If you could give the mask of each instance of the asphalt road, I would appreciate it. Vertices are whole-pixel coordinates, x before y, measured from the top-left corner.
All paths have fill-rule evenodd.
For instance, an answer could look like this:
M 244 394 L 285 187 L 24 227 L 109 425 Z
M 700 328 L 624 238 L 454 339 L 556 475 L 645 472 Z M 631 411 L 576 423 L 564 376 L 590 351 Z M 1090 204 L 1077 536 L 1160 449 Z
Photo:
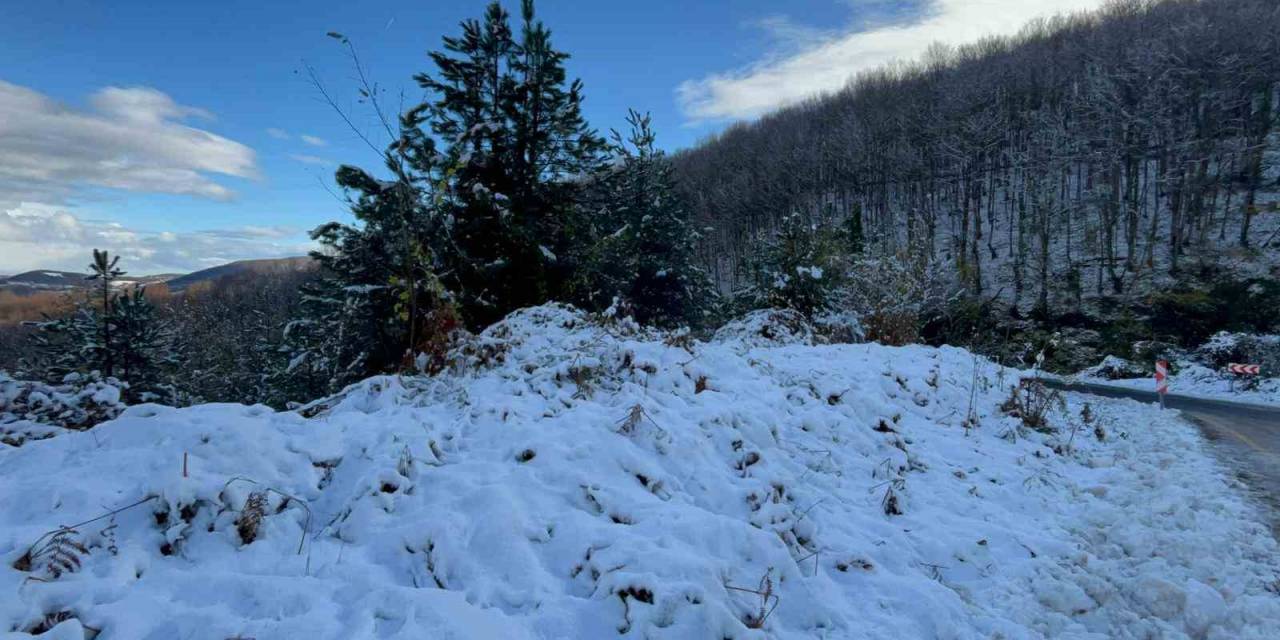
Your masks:
M 1272 532 L 1280 540 L 1280 409 L 1225 401 L 1196 398 L 1169 394 L 1165 397 L 1166 407 L 1179 410 L 1185 418 L 1197 425 L 1211 442 L 1216 453 L 1248 487 L 1254 496 L 1269 507 Z M 1066 383 L 1044 379 L 1050 387 L 1107 397 L 1126 398 L 1153 403 L 1159 403 L 1157 393 L 1084 383 Z

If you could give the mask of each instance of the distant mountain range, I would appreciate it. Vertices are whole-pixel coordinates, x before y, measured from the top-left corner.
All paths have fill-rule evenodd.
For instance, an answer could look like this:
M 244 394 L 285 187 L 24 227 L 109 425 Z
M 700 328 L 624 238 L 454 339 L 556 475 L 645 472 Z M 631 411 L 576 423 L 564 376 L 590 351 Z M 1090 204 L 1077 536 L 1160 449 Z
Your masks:
M 182 292 L 193 285 L 204 282 L 212 282 L 228 278 L 253 274 L 263 275 L 304 271 L 315 268 L 316 264 L 312 258 L 304 256 L 274 259 L 242 260 L 171 278 L 164 281 L 172 292 Z
M 78 289 L 91 286 L 92 281 L 88 280 L 90 274 L 52 270 L 34 270 L 15 275 L 0 278 L 0 290 L 7 290 L 19 295 L 28 295 L 42 291 L 61 291 Z M 178 274 L 159 274 L 136 277 L 127 275 L 119 281 L 121 286 L 144 285 L 167 281 L 178 276 Z
M 314 261 L 308 257 L 288 257 L 290 258 L 248 260 L 238 261 L 186 274 L 160 274 L 140 276 L 127 275 L 119 281 L 122 286 L 147 285 L 163 283 L 173 292 L 181 292 L 199 283 L 216 281 L 248 274 L 265 274 L 308 270 L 314 267 Z M 10 276 L 0 276 L 0 290 L 7 290 L 19 295 L 28 295 L 41 291 L 58 291 L 79 289 L 91 286 L 89 274 L 54 270 L 34 270 Z

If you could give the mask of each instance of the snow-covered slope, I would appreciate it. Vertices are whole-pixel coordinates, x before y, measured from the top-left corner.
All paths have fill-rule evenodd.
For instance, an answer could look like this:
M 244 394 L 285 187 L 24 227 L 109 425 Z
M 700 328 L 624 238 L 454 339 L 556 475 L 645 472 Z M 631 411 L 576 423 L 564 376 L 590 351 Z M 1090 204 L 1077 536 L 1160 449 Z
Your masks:
M 53 630 L 43 637 L 119 639 L 225 638 L 1178 638 L 1274 638 L 1280 616 L 1275 543 L 1187 425 L 1135 403 L 1093 405 L 1108 439 L 1099 442 L 1092 427 L 1070 436 L 1078 403 L 1051 418 L 1065 430 L 1055 437 L 1022 430 L 997 410 L 1016 374 L 954 349 L 747 344 L 743 335 L 708 344 L 642 334 L 625 323 L 595 324 L 564 308 L 544 307 L 518 312 L 465 347 L 455 372 L 435 378 L 375 378 L 295 414 L 235 405 L 139 406 L 96 428 L 0 450 L 0 633 Z M 61 525 L 75 531 L 42 537 Z

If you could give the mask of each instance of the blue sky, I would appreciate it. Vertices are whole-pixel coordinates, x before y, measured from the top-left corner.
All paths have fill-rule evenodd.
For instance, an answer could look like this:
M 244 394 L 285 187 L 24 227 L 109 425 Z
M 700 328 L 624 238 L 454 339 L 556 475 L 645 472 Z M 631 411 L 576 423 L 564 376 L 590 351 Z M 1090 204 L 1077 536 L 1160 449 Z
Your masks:
M 305 230 L 330 219 L 347 219 L 341 204 L 322 186 L 338 162 L 373 165 L 375 161 L 299 73 L 308 62 L 345 101 L 356 97 L 348 63 L 327 30 L 350 36 L 378 82 L 393 94 L 403 89 L 410 104 L 421 96 L 410 75 L 429 68 L 425 55 L 464 18 L 480 15 L 484 2 L 472 1 L 159 2 L 46 0 L 8 9 L 0 28 L 0 272 L 80 266 L 92 245 L 114 248 L 136 272 L 183 271 L 232 259 L 301 253 L 306 247 Z M 586 82 L 587 116 L 601 130 L 621 125 L 628 107 L 652 111 L 662 145 L 672 150 L 689 145 L 735 120 L 747 119 L 814 92 L 833 89 L 858 70 L 897 58 L 913 58 L 933 40 L 962 42 L 990 32 L 1009 32 L 1033 15 L 1097 5 L 1095 0 L 798 0 L 601 2 L 541 0 L 537 13 L 552 28 L 556 44 L 573 55 L 569 71 Z

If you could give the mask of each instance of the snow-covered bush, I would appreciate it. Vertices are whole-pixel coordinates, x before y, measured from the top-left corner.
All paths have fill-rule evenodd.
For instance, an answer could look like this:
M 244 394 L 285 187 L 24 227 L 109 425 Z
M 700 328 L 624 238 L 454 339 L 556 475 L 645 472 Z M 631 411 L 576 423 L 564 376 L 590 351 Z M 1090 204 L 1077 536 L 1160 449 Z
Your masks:
M 714 334 L 713 341 L 720 343 L 735 341 L 751 347 L 768 347 L 794 345 L 812 345 L 823 342 L 813 324 L 800 312 L 789 309 L 763 309 L 750 312 L 727 323 Z
M 174 380 L 178 373 L 179 345 L 172 322 L 161 315 L 146 294 L 144 286 L 130 287 L 121 286 L 125 272 L 118 267 L 119 256 L 112 257 L 105 251 L 94 250 L 90 269 L 95 291 L 76 300 L 74 312 L 35 323 L 31 356 L 25 367 L 43 381 L 57 382 L 72 374 L 84 377 L 100 372 L 106 378 L 117 378 L 126 384 L 121 386 L 126 401 L 131 403 L 164 400 L 178 403 L 185 394 L 177 389 Z
M 829 344 L 847 344 L 860 343 L 866 341 L 866 331 L 858 315 L 849 310 L 833 310 L 814 316 L 813 321 L 814 327 L 822 338 Z
M 798 213 L 782 217 L 776 235 L 758 237 L 749 265 L 753 281 L 745 296 L 755 308 L 783 308 L 795 310 L 810 317 L 831 307 L 833 291 L 839 283 L 839 275 L 835 262 L 836 249 L 829 230 L 812 223 Z
M 1224 369 L 1229 363 L 1258 364 L 1273 375 L 1280 370 L 1280 335 L 1256 335 L 1223 331 L 1214 335 L 1193 353 L 1195 360 L 1208 367 L 1215 369 Z
M 1082 371 L 1081 374 L 1087 377 L 1114 380 L 1148 377 L 1150 373 L 1145 369 L 1127 360 L 1114 356 L 1108 355 L 1098 364 Z
M 1187 355 L 1186 350 L 1173 343 L 1160 340 L 1137 340 L 1132 343 L 1128 359 L 1136 363 L 1145 363 L 1149 366 L 1153 366 L 1154 362 L 1158 360 L 1165 360 L 1176 366 L 1177 362 L 1186 359 Z
M 125 407 L 120 398 L 127 386 L 113 378 L 103 379 L 96 374 L 69 374 L 57 385 L 33 381 L 16 380 L 4 372 L 0 372 L 0 425 L 27 422 L 79 430 L 88 428 L 119 415 Z
M 1097 361 L 1101 354 L 1096 347 L 1101 341 L 1099 332 L 1089 329 L 1067 327 L 1056 332 L 1057 338 L 1045 364 L 1045 368 L 1054 371 L 1076 371 Z
M 931 314 L 943 308 L 951 292 L 953 278 L 945 274 L 939 265 L 920 252 L 903 252 L 892 256 L 859 259 L 853 264 L 848 276 L 848 282 L 839 294 L 837 307 L 853 311 L 859 315 L 866 339 L 888 345 L 900 345 L 918 342 L 923 324 Z
M 1045 433 L 1054 433 L 1057 428 L 1050 420 L 1050 414 L 1056 410 L 1060 413 L 1065 413 L 1066 403 L 1061 391 L 1049 388 L 1039 380 L 1026 380 L 1021 384 L 1011 387 L 1009 395 L 999 408 L 1008 415 L 1019 419 L 1022 426 Z

